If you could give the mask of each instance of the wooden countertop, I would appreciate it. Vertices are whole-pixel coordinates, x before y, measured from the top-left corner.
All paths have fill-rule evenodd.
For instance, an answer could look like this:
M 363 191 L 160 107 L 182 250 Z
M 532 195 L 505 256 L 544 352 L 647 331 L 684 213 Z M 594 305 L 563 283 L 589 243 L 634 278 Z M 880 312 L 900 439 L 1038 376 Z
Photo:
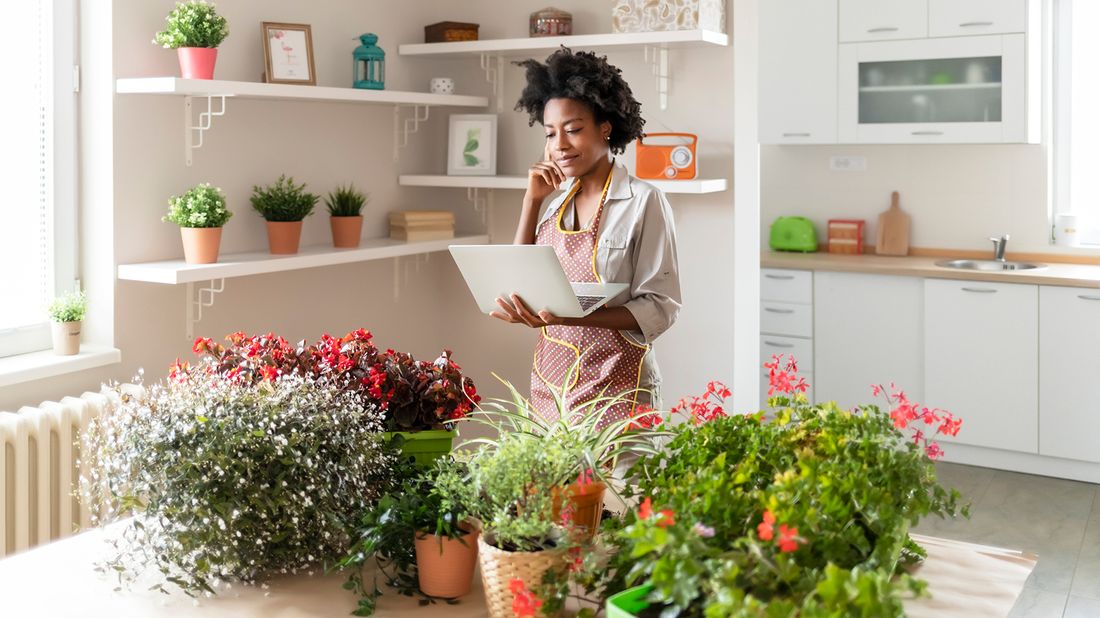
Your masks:
M 761 256 L 761 267 L 818 271 L 853 272 L 859 273 L 975 281 L 1064 286 L 1100 289 L 1100 265 L 1049 263 L 1044 268 L 1027 271 L 988 272 L 936 267 L 935 262 L 951 258 L 937 257 L 909 256 L 900 257 L 869 255 L 848 255 L 824 253 L 799 253 L 764 251 Z

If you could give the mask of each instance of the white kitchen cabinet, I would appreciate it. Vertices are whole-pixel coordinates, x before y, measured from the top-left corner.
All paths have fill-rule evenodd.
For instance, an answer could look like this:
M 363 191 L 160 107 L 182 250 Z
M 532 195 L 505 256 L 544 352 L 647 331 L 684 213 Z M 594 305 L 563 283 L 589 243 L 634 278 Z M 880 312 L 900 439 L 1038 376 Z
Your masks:
M 813 322 L 813 271 L 778 269 L 762 269 L 760 282 L 761 296 L 761 321 L 760 354 L 761 362 L 769 362 L 773 356 L 782 355 L 786 358 L 793 357 L 798 363 L 800 375 L 812 386 L 814 365 Z M 761 367 L 762 385 L 760 407 L 766 409 L 768 383 L 767 372 Z M 806 394 L 813 401 L 811 390 Z
M 811 304 L 813 300 L 813 272 L 801 270 L 771 269 L 762 269 L 760 283 L 761 299 L 767 301 Z
M 1092 394 L 1100 370 L 1100 291 L 1081 288 L 1042 286 L 1040 290 L 1039 315 L 1040 319 L 1039 354 L 1040 398 L 1039 453 L 1043 455 L 1096 462 L 1100 462 L 1100 405 Z
M 835 143 L 837 139 L 837 5 L 836 0 L 768 0 L 760 4 L 759 31 L 759 142 L 766 144 L 810 144 Z
M 1027 0 L 928 0 L 928 24 L 929 36 L 934 37 L 968 36 L 989 34 L 1022 33 L 1026 31 L 1027 19 Z
M 820 401 L 836 401 L 842 408 L 849 409 L 860 404 L 876 403 L 883 407 L 884 399 L 872 397 L 871 384 L 888 386 L 892 381 L 914 401 L 923 401 L 924 370 L 923 305 L 923 280 L 918 278 L 818 271 L 814 276 L 814 365 L 816 396 Z
M 966 444 L 1027 453 L 1038 453 L 1038 363 L 1038 286 L 1031 285 L 927 279 L 924 286 L 925 404 L 949 410 L 962 420 L 962 429 L 955 439 L 943 437 L 944 442 L 955 441 Z
M 854 42 L 922 38 L 928 36 L 928 0 L 840 0 L 839 36 L 840 42 Z M 767 0 L 762 4 L 766 4 L 772 0 Z
M 1041 105 L 1038 72 L 1028 65 L 1033 53 L 1024 34 L 997 35 L 881 42 L 840 44 L 839 56 L 838 132 L 840 143 L 1011 143 L 1038 142 Z

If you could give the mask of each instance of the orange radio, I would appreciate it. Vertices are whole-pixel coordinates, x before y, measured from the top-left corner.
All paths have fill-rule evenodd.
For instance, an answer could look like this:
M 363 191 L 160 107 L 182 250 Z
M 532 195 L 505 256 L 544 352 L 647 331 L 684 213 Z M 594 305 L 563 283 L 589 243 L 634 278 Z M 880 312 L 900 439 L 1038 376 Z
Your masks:
M 685 133 L 650 133 L 637 140 L 636 157 L 636 175 L 639 179 L 660 180 L 687 180 L 694 179 L 697 173 L 696 154 L 697 135 Z M 665 144 L 646 144 L 643 140 L 653 138 L 664 138 Z

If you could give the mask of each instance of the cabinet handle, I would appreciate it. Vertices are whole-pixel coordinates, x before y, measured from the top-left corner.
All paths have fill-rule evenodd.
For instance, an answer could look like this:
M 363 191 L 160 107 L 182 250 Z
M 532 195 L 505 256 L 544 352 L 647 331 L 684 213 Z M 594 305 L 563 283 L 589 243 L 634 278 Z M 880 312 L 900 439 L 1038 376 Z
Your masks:
M 765 339 L 764 343 L 769 346 L 779 348 L 792 348 L 796 346 L 790 343 L 778 342 L 766 340 Z
M 1100 301 L 1100 296 L 1094 295 L 1078 295 L 1078 298 L 1083 300 L 1096 301 Z
M 974 21 L 961 23 L 960 22 L 959 26 L 964 28 L 969 27 L 986 27 L 991 26 L 995 23 L 991 21 Z
M 785 309 L 770 307 L 764 307 L 765 311 L 768 312 L 780 314 L 790 314 L 794 313 L 794 309 Z
M 892 27 L 886 26 L 884 27 L 879 27 L 871 28 L 866 31 L 869 33 L 879 33 L 892 32 L 896 32 L 900 29 L 897 27 Z
M 792 275 L 765 274 L 766 278 L 778 280 L 790 280 L 796 278 Z
M 920 130 L 922 131 L 912 131 L 911 134 L 915 136 L 940 136 L 944 134 L 943 131 Z
M 980 288 L 963 287 L 962 290 L 967 292 L 978 293 L 996 293 L 997 291 L 996 289 Z
M 810 137 L 812 133 L 806 132 L 786 132 L 781 134 L 784 137 Z

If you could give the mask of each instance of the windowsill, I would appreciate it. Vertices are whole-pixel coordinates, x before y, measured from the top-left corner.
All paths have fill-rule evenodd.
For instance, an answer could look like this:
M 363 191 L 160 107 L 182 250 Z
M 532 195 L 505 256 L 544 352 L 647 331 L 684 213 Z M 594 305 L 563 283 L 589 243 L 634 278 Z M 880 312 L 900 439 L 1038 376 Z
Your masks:
M 121 352 L 114 347 L 88 344 L 82 344 L 80 353 L 72 356 L 63 356 L 55 355 L 52 350 L 48 350 L 0 358 L 0 387 L 47 378 L 109 365 L 121 362 Z

